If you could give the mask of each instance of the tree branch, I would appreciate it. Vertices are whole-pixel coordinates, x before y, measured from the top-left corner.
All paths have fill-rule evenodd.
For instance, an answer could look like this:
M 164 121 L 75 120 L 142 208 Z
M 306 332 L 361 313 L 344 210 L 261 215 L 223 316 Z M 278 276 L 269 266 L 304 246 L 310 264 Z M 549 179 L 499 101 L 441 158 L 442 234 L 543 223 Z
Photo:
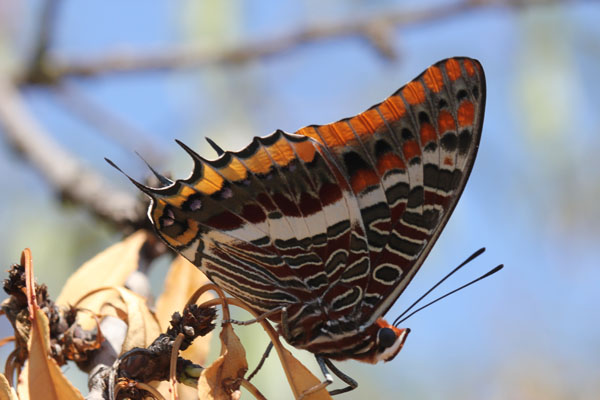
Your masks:
M 87 77 L 113 73 L 135 72 L 185 68 L 193 68 L 222 63 L 241 63 L 252 59 L 271 56 L 305 43 L 351 36 L 366 38 L 385 57 L 395 57 L 390 33 L 392 29 L 422 23 L 431 22 L 456 15 L 466 11 L 499 4 L 496 0 L 467 0 L 460 2 L 423 10 L 390 12 L 361 20 L 323 23 L 283 36 L 244 43 L 229 49 L 211 52 L 192 46 L 170 48 L 144 53 L 133 53 L 129 51 L 116 51 L 104 54 L 98 57 L 78 60 L 53 59 L 53 77 L 81 76 Z
M 52 41 L 56 19 L 58 13 L 61 0 L 47 0 L 43 3 L 38 26 L 37 39 L 34 44 L 34 49 L 25 74 L 24 80 L 30 83 L 43 83 L 53 79 L 49 74 L 53 68 L 48 62 L 48 54 Z
M 30 113 L 17 87 L 8 80 L 0 77 L 0 127 L 9 141 L 44 177 L 48 182 L 62 197 L 84 205 L 98 216 L 105 220 L 121 226 L 129 226 L 144 219 L 143 212 L 139 211 L 140 202 L 133 196 L 112 186 L 102 177 L 80 163 L 76 158 L 54 141 Z

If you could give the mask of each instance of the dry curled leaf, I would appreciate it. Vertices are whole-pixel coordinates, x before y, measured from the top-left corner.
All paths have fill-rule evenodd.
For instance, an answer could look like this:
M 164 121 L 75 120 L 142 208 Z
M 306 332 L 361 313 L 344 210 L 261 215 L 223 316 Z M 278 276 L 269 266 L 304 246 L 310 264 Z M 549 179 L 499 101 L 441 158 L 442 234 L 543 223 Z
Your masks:
M 22 400 L 28 399 L 69 400 L 83 400 L 81 393 L 66 379 L 57 363 L 50 355 L 50 331 L 48 319 L 37 303 L 31 252 L 28 248 L 22 252 L 21 263 L 25 268 L 27 297 L 31 324 L 27 345 L 28 359 L 19 377 L 18 388 L 18 397 Z
M 297 396 L 310 389 L 320 384 L 321 382 L 318 378 L 286 349 L 279 343 L 280 348 L 277 351 L 289 382 L 292 389 Z M 325 400 L 332 398 L 325 388 L 304 397 L 304 400 Z
M 4 374 L 0 374 L 0 400 L 18 400 L 17 396 L 14 390 L 10 385 Z
M 49 355 L 49 350 L 50 342 L 48 321 L 43 311 L 35 308 L 33 316 L 31 332 L 28 344 L 29 358 L 19 378 L 18 389 L 19 400 L 29 399 L 68 400 L 83 400 L 84 398 L 80 392 L 68 381 L 55 361 Z
M 62 305 L 74 304 L 86 294 L 98 288 L 123 286 L 127 279 L 138 267 L 140 256 L 140 251 L 148 236 L 147 232 L 141 230 L 131 235 L 122 241 L 113 245 L 97 255 L 82 265 L 67 281 L 56 301 L 57 304 Z
M 259 321 L 261 325 L 270 338 L 277 352 L 291 389 L 295 398 L 300 397 L 303 393 L 320 385 L 321 381 L 315 376 L 286 349 L 284 348 L 279 339 L 279 335 L 273 328 L 267 320 L 264 319 Z M 219 304 L 239 307 L 247 311 L 256 318 L 260 315 L 250 308 L 240 300 L 236 298 L 226 298 L 221 295 L 220 298 L 207 301 L 201 305 L 205 307 L 212 306 Z M 305 396 L 304 399 L 313 400 L 331 400 L 332 397 L 324 387 L 315 392 Z M 227 308 L 223 306 L 224 320 L 229 318 Z M 205 393 L 199 390 L 199 394 Z M 228 400 L 231 397 L 223 397 Z
M 273 328 L 267 320 L 261 320 L 260 324 L 269 336 L 277 353 L 289 384 L 296 398 L 306 391 L 319 385 L 321 381 L 286 349 L 284 348 L 279 339 L 279 335 Z M 331 396 L 325 388 L 319 390 L 304 397 L 304 400 L 332 400 Z M 227 298 L 227 303 L 242 308 L 250 313 L 256 318 L 259 315 L 238 299 L 232 298 Z
M 201 374 L 198 384 L 198 399 L 223 400 L 230 400 L 239 398 L 240 394 L 239 388 L 243 378 L 248 368 L 245 351 L 239 339 L 233 330 L 231 324 L 225 324 L 221 332 L 220 337 L 222 346 L 221 351 L 221 355 L 208 367 Z
M 97 289 L 93 292 L 86 295 L 76 306 L 83 308 L 103 317 L 108 316 L 116 317 L 127 323 L 127 332 L 121 353 L 128 351 L 135 347 L 148 347 L 160 333 L 160 326 L 155 316 L 149 309 L 146 299 L 122 287 L 108 287 Z M 83 318 L 80 317 L 78 321 L 82 324 L 84 323 Z
M 146 299 L 124 288 L 116 288 L 120 294 L 121 298 L 126 305 L 128 318 L 127 319 L 128 328 L 127 335 L 123 344 L 122 352 L 128 351 L 136 347 L 148 347 L 161 332 L 159 324 L 154 314 L 149 310 Z
M 127 307 L 123 301 L 116 287 L 102 287 L 88 293 L 76 303 L 74 305 L 78 309 L 88 311 L 78 313 L 77 318 L 77 322 L 85 329 L 94 329 L 97 324 L 94 315 L 101 319 L 110 316 L 118 318 L 126 322 L 128 317 Z

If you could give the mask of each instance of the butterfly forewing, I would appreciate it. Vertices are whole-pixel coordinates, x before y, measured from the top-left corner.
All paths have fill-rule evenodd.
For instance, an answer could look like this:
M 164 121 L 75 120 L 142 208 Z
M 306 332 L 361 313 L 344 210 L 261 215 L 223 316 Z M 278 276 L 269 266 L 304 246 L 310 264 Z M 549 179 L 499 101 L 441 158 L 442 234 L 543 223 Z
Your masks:
M 365 276 L 362 270 L 357 272 L 353 281 L 360 288 L 360 295 L 356 297 L 353 319 L 361 324 L 369 324 L 386 312 L 408 284 L 422 263 L 452 212 L 463 189 L 474 162 L 482 127 L 485 96 L 485 81 L 482 68 L 477 61 L 465 58 L 454 58 L 438 62 L 384 101 L 358 116 L 325 126 L 311 126 L 298 131 L 325 144 L 350 183 L 359 205 L 368 240 L 370 255 L 369 273 Z
M 406 287 L 421 265 L 447 222 L 463 190 L 474 163 L 481 135 L 485 102 L 485 79 L 480 64 L 474 60 L 463 58 L 443 61 L 431 67 L 412 83 L 425 91 L 425 101 L 410 98 L 411 93 L 402 88 L 398 93 L 406 103 L 412 103 L 407 112 L 414 124 L 412 130 L 420 149 L 412 158 L 408 157 L 409 192 L 405 210 L 395 224 L 389 240 L 373 268 L 373 278 L 366 291 L 375 301 L 363 302 L 362 317 L 373 321 L 372 315 L 383 315 Z
M 255 138 L 250 145 L 238 152 L 226 152 L 216 160 L 207 161 L 183 145 L 196 163 L 192 175 L 165 188 L 147 190 L 154 200 L 149 213 L 159 235 L 174 248 L 203 270 L 216 283 L 261 313 L 286 305 L 291 336 L 286 339 L 296 346 L 327 353 L 327 347 L 338 347 L 338 358 L 345 352 L 364 351 L 367 344 L 352 345 L 352 336 L 386 312 L 416 273 L 449 217 L 464 187 L 475 158 L 481 132 L 485 95 L 484 72 L 477 61 L 465 58 L 454 58 L 439 62 L 381 103 L 358 115 L 327 125 L 305 127 L 293 134 L 278 131 L 264 138 Z

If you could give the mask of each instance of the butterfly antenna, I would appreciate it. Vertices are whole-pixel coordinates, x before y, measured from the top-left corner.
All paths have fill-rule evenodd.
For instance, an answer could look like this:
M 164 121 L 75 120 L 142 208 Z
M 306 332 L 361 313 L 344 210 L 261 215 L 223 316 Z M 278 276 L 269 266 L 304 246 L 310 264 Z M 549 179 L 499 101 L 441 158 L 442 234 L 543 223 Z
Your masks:
M 155 194 L 152 188 L 146 186 L 140 183 L 132 178 L 116 165 L 114 162 L 107 158 L 104 158 L 107 163 L 124 175 L 139 189 L 151 197 L 155 197 Z
M 409 318 L 418 312 L 449 296 L 473 284 L 494 274 L 501 270 L 505 266 L 501 264 L 491 270 L 485 274 L 474 280 L 458 288 L 453 290 L 438 298 L 430 302 L 414 311 L 405 317 L 396 322 L 395 322 L 394 326 L 396 326 Z
M 146 165 L 163 186 L 169 186 L 173 184 L 173 181 L 162 175 L 157 172 L 137 151 L 135 153 Z
M 216 152 L 218 156 L 220 156 L 226 152 L 216 144 L 213 140 L 208 137 L 205 137 L 206 140 L 209 144 Z
M 476 251 L 464 261 L 453 270 L 444 277 L 419 298 L 411 305 L 400 315 L 396 319 L 393 325 L 396 326 L 404 315 L 406 314 L 421 301 L 429 294 L 451 276 L 485 251 L 485 248 L 481 248 Z

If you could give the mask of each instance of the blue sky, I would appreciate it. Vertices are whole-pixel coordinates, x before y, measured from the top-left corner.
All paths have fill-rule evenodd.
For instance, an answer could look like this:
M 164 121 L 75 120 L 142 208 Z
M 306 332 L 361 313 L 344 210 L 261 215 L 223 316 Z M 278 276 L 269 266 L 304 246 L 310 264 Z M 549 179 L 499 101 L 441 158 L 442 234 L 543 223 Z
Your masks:
M 138 179 L 147 173 L 133 151 L 152 153 L 157 167 L 178 177 L 188 176 L 191 163 L 173 139 L 180 139 L 203 154 L 212 154 L 202 138 L 209 135 L 225 148 L 238 149 L 255 137 L 280 129 L 292 131 L 309 124 L 330 122 L 359 112 L 378 102 L 440 58 L 463 55 L 479 59 L 486 70 L 488 95 L 483 135 L 477 162 L 458 207 L 419 274 L 388 315 L 390 320 L 475 249 L 485 245 L 488 251 L 444 286 L 440 293 L 460 285 L 502 262 L 507 266 L 501 273 L 415 316 L 405 323 L 413 330 L 402 352 L 390 363 L 373 366 L 348 361 L 340 366 L 362 385 L 344 398 L 382 397 L 389 394 L 418 399 L 466 398 L 470 399 L 597 398 L 600 388 L 600 343 L 598 247 L 600 216 L 596 202 L 599 194 L 600 94 L 597 72 L 600 67 L 600 7 L 591 1 L 513 9 L 490 7 L 392 30 L 392 44 L 399 57 L 395 60 L 383 59 L 363 38 L 345 37 L 304 44 L 277 55 L 239 65 L 219 65 L 196 69 L 72 79 L 68 83 L 142 133 L 124 145 L 74 115 L 51 90 L 30 88 L 26 93 L 31 108 L 57 140 L 124 190 L 134 191 L 121 176 L 105 164 L 102 158 L 108 156 Z M 447 2 L 329 1 L 240 2 L 139 1 L 65 1 L 58 18 L 54 50 L 63 57 L 92 58 L 110 50 L 149 51 L 184 43 L 215 49 L 295 31 L 311 24 L 362 18 L 385 10 L 413 10 Z M 1 238 L 0 259 L 5 268 L 17 261 L 24 246 L 33 249 L 37 277 L 56 294 L 71 270 L 120 237 L 77 208 L 60 206 L 43 179 L 0 141 L 0 169 L 10 194 L 0 197 Z M 40 2 L 32 1 L 21 5 L 14 43 L 16 55 L 25 53 Z M 281 393 L 276 362 L 272 359 L 256 382 L 269 398 Z M 264 344 L 251 345 L 250 356 L 258 358 Z

